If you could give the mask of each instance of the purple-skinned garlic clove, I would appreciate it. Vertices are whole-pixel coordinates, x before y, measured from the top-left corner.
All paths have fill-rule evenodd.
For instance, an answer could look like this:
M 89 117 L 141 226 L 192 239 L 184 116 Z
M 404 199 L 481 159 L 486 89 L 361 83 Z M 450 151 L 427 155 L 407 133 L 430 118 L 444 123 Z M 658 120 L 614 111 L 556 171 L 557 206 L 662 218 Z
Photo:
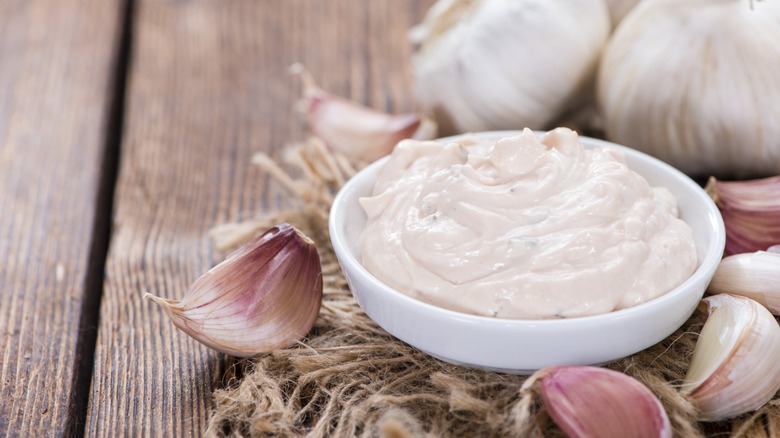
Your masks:
M 719 208 L 725 225 L 726 233 L 726 254 L 748 253 L 766 249 L 771 246 L 780 244 L 780 176 L 744 181 L 720 181 L 713 177 L 709 180 L 705 189 Z
M 523 392 L 533 388 L 539 391 L 549 416 L 568 437 L 628 437 L 667 438 L 672 436 L 670 421 L 661 403 L 649 389 L 637 380 L 625 374 L 604 368 L 591 366 L 553 366 L 538 371 L 527 380 L 523 387 Z
M 399 141 L 414 137 L 418 131 L 431 130 L 430 121 L 415 113 L 397 114 L 387 114 L 327 92 L 318 87 L 310 74 L 301 65 L 297 64 L 290 68 L 295 73 L 300 75 L 304 84 L 304 110 L 307 116 L 309 126 L 313 134 L 323 140 L 330 149 L 341 154 L 353 163 L 363 165 L 389 154 Z M 430 138 L 431 133 L 427 132 L 421 135 Z
M 322 297 L 322 274 L 320 260 L 314 242 L 290 224 L 280 224 L 230 254 L 227 258 L 197 279 L 180 301 L 157 297 L 147 293 L 145 297 L 159 304 L 177 327 L 199 342 L 219 352 L 238 357 L 247 357 L 291 346 L 304 337 L 312 327 L 319 313 Z
M 680 391 L 687 395 L 699 411 L 698 416 L 699 421 L 718 421 L 731 418 L 758 409 L 770 400 L 780 388 L 780 369 L 777 365 L 777 360 L 780 355 L 780 327 L 771 313 L 757 302 L 745 297 L 726 294 L 720 294 L 706 297 L 702 302 L 706 307 L 709 315 L 699 335 L 689 367 Z

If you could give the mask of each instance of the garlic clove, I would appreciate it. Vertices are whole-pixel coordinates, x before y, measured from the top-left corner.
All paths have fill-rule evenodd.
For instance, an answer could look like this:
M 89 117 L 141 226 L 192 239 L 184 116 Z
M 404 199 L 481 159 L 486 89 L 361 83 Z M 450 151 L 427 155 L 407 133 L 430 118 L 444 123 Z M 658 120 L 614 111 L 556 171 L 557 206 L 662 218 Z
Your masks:
M 320 259 L 313 242 L 290 224 L 281 224 L 274 227 L 238 249 L 195 281 L 181 301 L 161 298 L 147 293 L 145 297 L 161 305 L 176 326 L 199 342 L 217 351 L 234 356 L 246 357 L 290 346 L 305 336 L 314 324 L 320 309 L 322 294 L 322 277 Z
M 780 176 L 775 177 L 744 181 L 721 181 L 711 176 L 705 188 L 721 211 L 727 233 L 726 253 L 733 254 L 751 252 L 762 250 L 772 245 L 780 243 Z
M 533 386 L 538 386 L 545 407 L 549 415 L 565 434 L 570 437 L 671 437 L 671 427 L 669 419 L 661 403 L 649 389 L 634 378 L 619 372 L 603 368 L 590 366 L 555 366 L 542 369 L 529 378 L 523 386 L 523 391 Z
M 427 137 L 435 134 L 430 121 L 425 121 L 420 115 L 412 113 L 393 115 L 384 113 L 324 91 L 317 86 L 310 73 L 298 63 L 291 67 L 292 72 L 300 75 L 304 84 L 305 110 L 310 128 L 315 135 L 324 141 L 327 146 L 346 157 L 353 163 L 367 164 L 390 153 L 395 145 L 401 140 L 415 136 L 419 128 Z
M 712 294 L 720 294 L 724 293 L 743 296 L 753 299 L 765 307 L 773 314 L 780 315 L 780 255 L 773 247 L 765 251 L 758 251 L 754 253 L 745 253 L 728 256 L 722 259 L 708 288 L 708 292 Z
M 771 399 L 780 388 L 780 369 L 777 365 L 777 359 L 780 355 L 780 326 L 767 309 L 749 298 L 725 294 L 706 297 L 703 302 L 707 307 L 709 314 L 695 347 L 692 359 L 680 391 L 688 396 L 699 411 L 699 421 L 717 421 L 730 418 L 759 408 Z

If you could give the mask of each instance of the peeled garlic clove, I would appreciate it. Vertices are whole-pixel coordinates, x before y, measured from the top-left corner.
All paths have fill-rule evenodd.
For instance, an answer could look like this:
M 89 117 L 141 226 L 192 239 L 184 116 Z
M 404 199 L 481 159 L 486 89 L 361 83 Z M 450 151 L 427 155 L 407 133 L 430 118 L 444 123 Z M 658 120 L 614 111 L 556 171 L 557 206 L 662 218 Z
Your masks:
M 671 437 L 671 425 L 663 406 L 651 391 L 636 379 L 622 373 L 599 367 L 585 366 L 556 366 L 542 369 L 529 379 L 524 386 L 538 384 L 545 407 L 550 416 L 568 437 Z
M 565 114 L 574 111 L 588 102 L 599 56 L 610 31 L 609 15 L 604 0 L 523 0 L 507 1 L 485 0 L 440 0 L 431 7 L 422 23 L 410 30 L 409 39 L 420 46 L 411 59 L 417 101 L 428 113 L 432 113 L 444 134 L 472 131 L 522 128 L 547 129 Z
M 726 253 L 735 254 L 763 250 L 772 245 L 780 243 L 780 176 L 760 179 L 744 181 L 722 181 L 712 177 L 705 188 L 721 211 L 726 231 Z
M 147 293 L 146 297 L 161 305 L 176 326 L 199 342 L 217 351 L 234 356 L 246 357 L 290 346 L 305 336 L 314 324 L 320 309 L 322 294 L 322 279 L 320 259 L 313 242 L 290 224 L 283 224 L 274 227 L 252 241 L 239 248 L 226 259 L 197 279 L 181 301 L 160 298 Z
M 401 140 L 413 137 L 424 121 L 420 115 L 411 113 L 394 115 L 383 113 L 349 100 L 327 93 L 318 87 L 309 73 L 296 63 L 291 70 L 300 75 L 304 83 L 305 108 L 310 128 L 315 135 L 324 141 L 327 146 L 346 157 L 353 163 L 367 164 L 390 153 L 395 145 Z M 430 124 L 425 124 L 425 130 L 430 129 Z
M 776 365 L 780 354 L 780 326 L 767 309 L 749 298 L 724 294 L 704 298 L 709 314 L 696 344 L 691 362 L 680 391 L 688 395 L 699 411 L 699 421 L 717 421 L 730 418 L 759 408 L 771 399 L 780 388 L 780 368 Z
M 718 267 L 708 288 L 708 292 L 712 294 L 719 294 L 724 293 L 743 296 L 753 299 L 765 307 L 772 313 L 776 315 L 780 314 L 780 253 L 767 251 L 758 251 L 754 253 L 745 253 L 733 255 L 723 258 Z

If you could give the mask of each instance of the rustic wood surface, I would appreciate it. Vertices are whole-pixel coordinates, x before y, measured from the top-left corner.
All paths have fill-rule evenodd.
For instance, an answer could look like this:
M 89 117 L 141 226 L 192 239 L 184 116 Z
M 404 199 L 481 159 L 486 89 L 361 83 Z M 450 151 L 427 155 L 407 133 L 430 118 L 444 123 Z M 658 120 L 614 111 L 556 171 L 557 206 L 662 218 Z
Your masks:
M 279 0 L 253 1 L 140 1 L 135 4 L 123 134 L 112 237 L 107 263 L 86 432 L 89 436 L 148 435 L 200 435 L 204 430 L 211 407 L 212 389 L 221 386 L 227 358 L 207 349 L 174 328 L 159 307 L 141 297 L 147 291 L 169 298 L 180 298 L 195 279 L 219 259 L 207 235 L 209 227 L 286 205 L 284 193 L 249 163 L 251 155 L 261 150 L 279 158 L 285 144 L 305 138 L 305 125 L 294 109 L 301 91 L 298 79 L 287 74 L 289 64 L 304 62 L 324 88 L 387 111 L 401 111 L 413 108 L 408 67 L 409 48 L 405 35 L 409 27 L 420 19 L 432 1 Z
M 191 282 L 219 259 L 205 233 L 212 226 L 285 205 L 284 194 L 248 163 L 251 155 L 260 150 L 279 156 L 285 144 L 305 138 L 305 125 L 293 109 L 301 91 L 299 81 L 286 72 L 290 64 L 303 61 L 328 90 L 388 111 L 412 109 L 405 33 L 433 1 L 373 2 L 299 0 L 249 1 L 95 1 L 13 0 L 0 3 L 0 309 L 2 367 L 0 371 L 0 436 L 153 434 L 198 436 L 205 431 L 213 389 L 220 386 L 227 360 L 177 331 L 157 307 L 141 299 L 146 290 L 171 298 L 181 297 Z M 115 149 L 120 149 L 119 181 L 114 193 Z
M 286 144 L 306 138 L 305 124 L 294 108 L 302 90 L 298 80 L 286 71 L 293 62 L 303 62 L 326 90 L 389 112 L 413 110 L 406 31 L 423 17 L 432 0 L 0 0 L 0 436 L 197 436 L 205 434 L 214 392 L 235 361 L 205 348 L 174 328 L 158 307 L 142 298 L 147 291 L 169 298 L 181 298 L 191 283 L 221 258 L 206 235 L 210 227 L 286 206 L 285 193 L 248 162 L 255 152 L 264 151 L 279 159 Z M 747 435 L 764 433 L 758 426 Z M 708 429 L 714 436 L 728 432 Z
M 0 358 L 0 436 L 56 436 L 76 434 L 83 425 L 84 408 L 88 392 L 103 259 L 105 251 L 111 177 L 110 148 L 118 53 L 123 7 L 120 1 L 92 0 L 3 0 L 0 4 Z

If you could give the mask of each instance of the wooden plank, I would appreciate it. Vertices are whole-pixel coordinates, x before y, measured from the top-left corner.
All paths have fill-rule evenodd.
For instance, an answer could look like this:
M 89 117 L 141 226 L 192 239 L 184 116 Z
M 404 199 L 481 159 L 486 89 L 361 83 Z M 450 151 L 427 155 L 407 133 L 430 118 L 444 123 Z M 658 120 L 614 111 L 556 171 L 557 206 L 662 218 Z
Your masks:
M 107 236 L 95 233 L 108 224 L 106 203 L 101 200 L 101 183 L 108 139 L 123 8 L 121 1 L 87 0 L 3 0 L 0 4 L 0 358 L 0 436 L 57 436 L 77 434 L 84 421 L 100 288 L 101 247 L 105 248 Z
M 304 125 L 292 110 L 301 90 L 297 79 L 287 75 L 287 66 L 297 61 L 305 63 L 325 88 L 391 112 L 413 109 L 408 71 L 409 48 L 405 35 L 408 27 L 421 17 L 430 1 L 281 0 L 191 1 L 140 0 L 136 14 L 121 164 L 116 198 L 115 229 L 108 258 L 87 430 L 90 436 L 139 435 L 197 435 L 203 432 L 212 406 L 212 390 L 220 385 L 226 357 L 207 349 L 175 329 L 159 308 L 142 298 L 144 291 L 179 299 L 195 279 L 216 261 L 206 230 L 216 224 L 238 220 L 258 210 L 277 208 L 286 201 L 249 162 L 252 153 L 266 151 L 277 157 L 286 143 L 304 138 Z

